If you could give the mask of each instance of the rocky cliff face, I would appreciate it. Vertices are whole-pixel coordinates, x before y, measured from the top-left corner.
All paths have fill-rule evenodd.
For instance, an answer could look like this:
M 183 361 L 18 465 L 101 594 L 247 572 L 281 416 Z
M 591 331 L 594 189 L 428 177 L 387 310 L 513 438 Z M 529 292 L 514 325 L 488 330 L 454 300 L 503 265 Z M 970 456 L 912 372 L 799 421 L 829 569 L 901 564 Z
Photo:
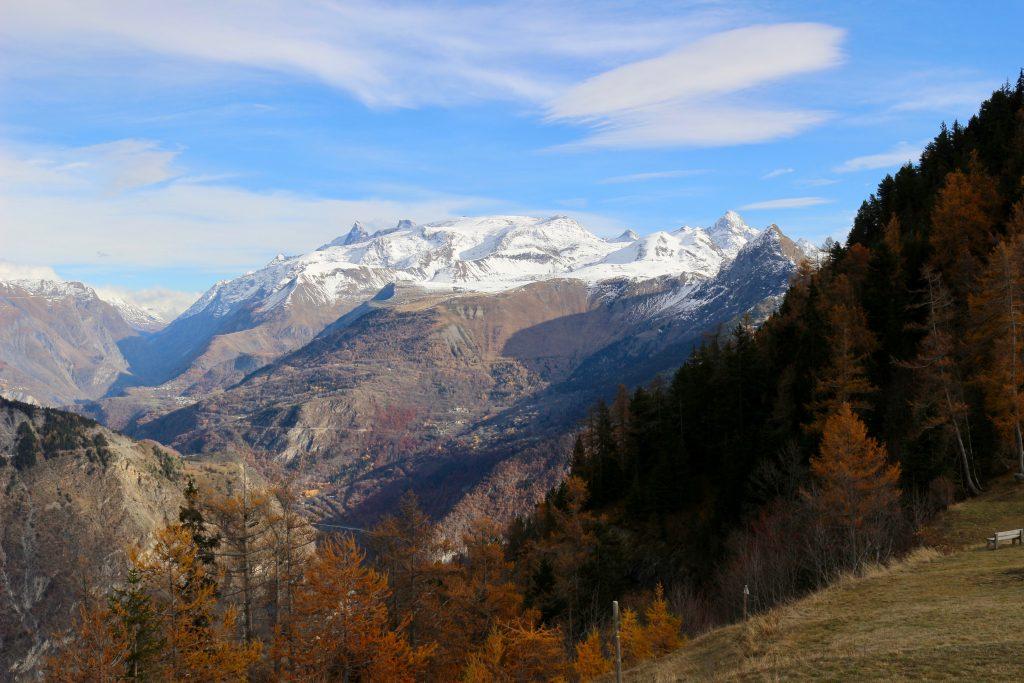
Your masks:
M 146 544 L 152 531 L 175 519 L 182 500 L 183 477 L 180 456 L 157 443 L 138 443 L 77 415 L 0 399 L 0 672 L 0 679 L 30 671 L 40 663 L 51 635 L 68 624 L 74 608 L 88 585 L 110 585 L 125 569 L 127 549 Z

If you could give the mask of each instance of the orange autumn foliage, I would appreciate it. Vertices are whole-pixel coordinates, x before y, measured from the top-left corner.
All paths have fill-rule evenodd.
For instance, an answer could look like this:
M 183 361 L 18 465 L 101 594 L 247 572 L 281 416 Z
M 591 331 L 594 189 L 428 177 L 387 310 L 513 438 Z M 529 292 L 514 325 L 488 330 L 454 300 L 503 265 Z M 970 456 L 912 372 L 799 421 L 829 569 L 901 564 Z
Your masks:
M 576 680 L 582 683 L 593 680 L 613 670 L 613 663 L 610 658 L 605 655 L 599 631 L 595 627 L 590 630 L 585 638 L 577 643 L 575 647 L 575 659 L 572 665 L 572 672 Z
M 468 654 L 481 645 L 486 638 L 493 623 L 511 623 L 524 613 L 523 597 L 513 580 L 513 566 L 505 557 L 500 529 L 490 520 L 481 520 L 464 536 L 465 550 L 447 566 L 439 593 L 440 607 L 434 611 L 434 638 L 437 647 L 428 671 L 428 678 L 436 680 L 456 680 L 465 667 Z
M 495 625 L 480 648 L 471 655 L 463 675 L 465 683 L 478 683 L 536 681 L 563 681 L 568 668 L 560 630 L 531 623 L 527 618 L 506 624 Z
M 59 645 L 54 653 L 48 658 L 44 668 L 46 680 L 62 683 L 84 683 L 88 682 L 105 683 L 124 679 L 127 644 L 117 631 L 111 628 L 111 614 L 108 608 L 98 605 L 90 608 L 80 606 L 69 638 Z
M 411 647 L 404 632 L 404 624 L 396 629 L 390 627 L 387 603 L 390 595 L 386 577 L 363 564 L 365 555 L 352 538 L 348 537 L 340 542 L 329 542 L 320 548 L 306 570 L 304 582 L 296 590 L 291 621 L 277 632 L 272 653 L 281 680 L 329 680 L 414 681 L 429 655 L 429 649 Z
M 879 545 L 884 543 L 889 525 L 893 524 L 899 511 L 899 465 L 889 462 L 886 448 L 868 435 L 866 427 L 853 412 L 849 404 L 842 404 L 837 411 L 825 420 L 819 454 L 812 459 L 810 465 L 815 485 L 810 497 L 811 505 L 828 538 L 830 552 L 836 554 L 841 565 L 850 568 L 858 566 L 872 555 L 877 559 L 886 550 Z

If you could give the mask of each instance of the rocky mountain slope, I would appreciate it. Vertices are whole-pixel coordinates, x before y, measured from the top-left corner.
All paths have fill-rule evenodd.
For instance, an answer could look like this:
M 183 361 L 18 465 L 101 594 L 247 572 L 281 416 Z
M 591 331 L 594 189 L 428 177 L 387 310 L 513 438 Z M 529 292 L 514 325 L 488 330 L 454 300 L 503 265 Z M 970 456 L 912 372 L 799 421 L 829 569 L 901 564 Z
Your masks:
M 181 461 L 177 454 L 155 443 L 138 443 L 71 413 L 0 399 L 0 673 L 5 681 L 38 665 L 52 633 L 68 624 L 75 603 L 83 597 L 83 588 L 90 584 L 107 585 L 126 568 L 126 549 L 146 542 L 151 532 L 175 518 L 182 499 Z
M 93 289 L 81 283 L 46 280 L 0 280 L 0 396 L 53 405 L 66 404 L 82 399 L 92 399 L 102 396 L 121 374 L 128 371 L 128 363 L 121 352 L 120 345 L 140 334 L 140 330 L 151 329 L 158 322 L 144 311 L 123 301 L 113 304 L 100 298 Z
M 684 227 L 672 232 L 657 232 L 641 237 L 629 232 L 612 241 L 595 236 L 570 217 L 556 216 L 544 219 L 521 216 L 495 216 L 459 219 L 422 225 L 401 221 L 393 228 L 369 234 L 358 222 L 350 231 L 310 253 L 292 257 L 278 256 L 261 269 L 215 285 L 162 332 L 124 345 L 133 372 L 113 393 L 138 385 L 165 385 L 160 390 L 136 392 L 136 403 L 156 402 L 168 396 L 200 396 L 237 381 L 256 368 L 308 342 L 326 326 L 391 283 L 415 284 L 426 290 L 441 292 L 472 291 L 495 292 L 553 278 L 570 278 L 592 283 L 618 277 L 645 279 L 667 275 L 711 277 L 758 231 L 749 228 L 736 213 L 730 211 L 709 229 Z
M 530 490 L 515 496 L 515 506 L 529 506 L 557 474 L 565 453 L 557 443 L 595 397 L 608 394 L 619 381 L 642 382 L 682 362 L 703 333 L 747 315 L 763 317 L 783 291 L 804 251 L 773 227 L 738 247 L 734 259 L 720 246 L 706 252 L 720 255 L 713 269 L 704 263 L 692 273 L 643 279 L 556 278 L 496 291 L 469 292 L 401 281 L 341 317 L 308 344 L 253 373 L 227 390 L 134 428 L 135 434 L 166 442 L 188 453 L 239 449 L 289 461 L 321 490 L 322 515 L 360 518 L 387 507 L 389 493 L 412 485 L 422 489 L 435 514 L 459 514 L 468 495 L 492 514 L 504 518 L 514 511 L 488 504 L 503 502 L 497 491 L 512 485 Z M 661 252 L 659 258 L 673 258 L 676 268 L 693 254 Z M 608 266 L 606 255 L 585 268 Z M 639 239 L 623 247 L 639 254 Z

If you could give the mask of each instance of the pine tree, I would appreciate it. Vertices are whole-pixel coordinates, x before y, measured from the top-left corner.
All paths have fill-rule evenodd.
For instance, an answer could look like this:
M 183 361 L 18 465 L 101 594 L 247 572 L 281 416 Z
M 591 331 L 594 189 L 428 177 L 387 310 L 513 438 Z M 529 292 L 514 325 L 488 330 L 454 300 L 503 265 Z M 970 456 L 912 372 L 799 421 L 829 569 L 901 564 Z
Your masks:
M 158 613 L 145 589 L 140 571 L 133 566 L 129 571 L 124 586 L 114 589 L 109 599 L 109 619 L 119 641 L 124 644 L 125 679 L 134 680 L 149 680 L 156 677 L 159 668 L 159 659 L 165 644 L 162 635 Z
M 19 424 L 16 434 L 17 443 L 12 463 L 17 470 L 24 470 L 35 466 L 42 454 L 40 443 L 35 431 L 29 422 L 23 422 Z
M 849 404 L 857 412 L 863 414 L 870 405 L 868 399 L 877 389 L 867 378 L 866 365 L 869 356 L 877 347 L 877 342 L 867 323 L 865 312 L 858 303 L 852 285 L 846 275 L 840 275 L 831 285 L 833 300 L 829 302 L 825 315 L 828 325 L 827 343 L 830 350 L 830 363 L 820 374 L 815 389 L 815 400 L 811 406 L 816 418 L 811 426 L 813 431 L 820 431 L 824 419 L 842 404 Z
M 192 477 L 189 477 L 184 491 L 185 503 L 179 510 L 179 521 L 190 533 L 193 541 L 199 549 L 199 559 L 208 566 L 212 566 L 215 561 L 215 553 L 220 543 L 220 536 L 208 532 L 205 518 L 199 507 L 199 492 Z

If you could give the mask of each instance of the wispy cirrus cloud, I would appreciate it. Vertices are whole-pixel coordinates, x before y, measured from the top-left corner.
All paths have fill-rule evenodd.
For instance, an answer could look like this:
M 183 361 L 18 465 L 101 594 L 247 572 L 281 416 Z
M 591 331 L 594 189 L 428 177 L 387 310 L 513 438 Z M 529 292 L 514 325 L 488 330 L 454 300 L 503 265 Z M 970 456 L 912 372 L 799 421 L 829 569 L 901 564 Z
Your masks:
M 674 170 L 645 172 L 616 176 L 603 179 L 597 182 L 600 184 L 617 184 L 641 182 L 656 180 L 690 177 L 702 175 L 710 172 L 706 169 L 687 169 L 683 170 Z
M 756 202 L 744 205 L 739 208 L 743 210 L 789 209 L 795 208 L 802 208 L 821 205 L 831 203 L 832 200 L 826 198 L 813 196 L 807 197 L 801 197 L 783 198 Z
M 770 171 L 761 176 L 761 179 L 771 179 L 779 177 L 788 174 L 792 173 L 796 170 L 787 166 L 782 168 L 777 168 Z
M 917 161 L 922 151 L 922 147 L 903 142 L 889 151 L 859 156 L 849 159 L 832 169 L 838 173 L 846 173 L 867 170 L 875 170 L 900 166 L 909 162 Z
M 101 3 L 83 3 L 72 0 L 12 0 L 0 4 L 0 38 L 19 69 L 32 59 L 58 62 L 66 49 L 74 47 L 78 60 L 105 60 L 140 64 L 142 70 L 154 62 L 204 63 L 204 69 L 179 70 L 178 77 L 199 77 L 214 65 L 256 74 L 270 73 L 315 80 L 346 93 L 370 107 L 411 107 L 454 104 L 483 100 L 514 100 L 537 104 L 550 100 L 590 70 L 670 49 L 679 36 L 720 24 L 726 12 L 718 8 L 691 8 L 684 12 L 629 11 L 610 3 L 549 3 L 524 6 L 509 1 L 468 6 L 444 1 L 438 3 L 298 0 L 267 0 L 245 3 L 187 0 L 171 3 L 154 0 L 107 0 Z
M 716 33 L 660 56 L 627 64 L 589 78 L 552 100 L 547 116 L 553 121 L 569 121 L 592 127 L 592 134 L 572 146 L 584 148 L 723 145 L 759 142 L 793 134 L 825 120 L 830 115 L 823 111 L 766 106 L 736 99 L 747 90 L 800 75 L 823 70 L 841 64 L 843 30 L 823 24 L 794 23 L 753 26 Z
M 314 247 L 336 236 L 355 220 L 382 227 L 402 217 L 424 222 L 502 207 L 500 202 L 478 197 L 444 195 L 410 191 L 401 195 L 348 198 L 319 197 L 279 191 L 258 191 L 220 182 L 200 182 L 174 164 L 177 153 L 151 141 L 123 140 L 85 147 L 28 147 L 0 141 L 0 244 L 4 244 L 4 258 L 15 263 L 86 264 L 175 267 L 251 268 L 270 254 Z

